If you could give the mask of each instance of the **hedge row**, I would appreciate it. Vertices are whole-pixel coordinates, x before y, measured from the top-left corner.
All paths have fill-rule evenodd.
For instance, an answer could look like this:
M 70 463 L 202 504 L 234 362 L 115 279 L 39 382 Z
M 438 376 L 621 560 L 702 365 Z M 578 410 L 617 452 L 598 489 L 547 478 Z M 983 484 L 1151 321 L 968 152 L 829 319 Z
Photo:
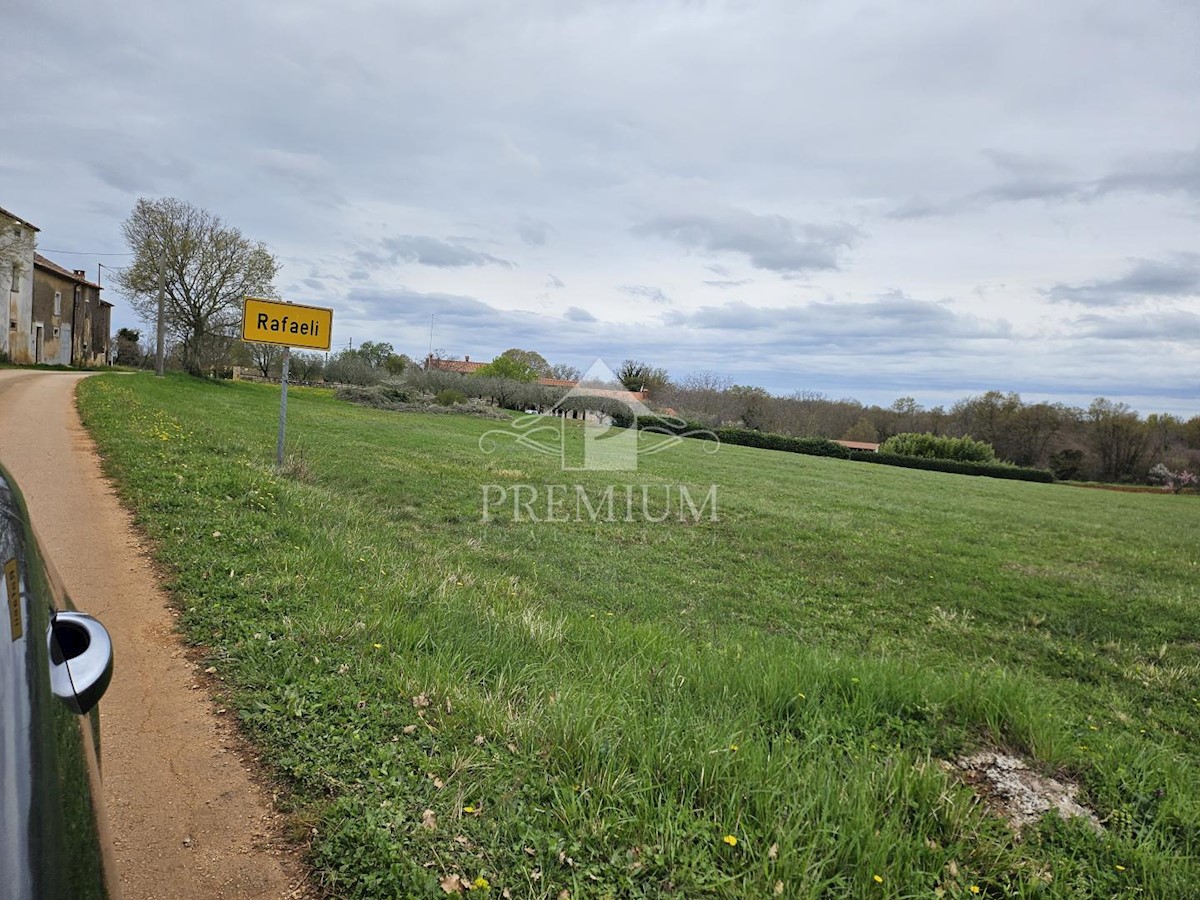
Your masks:
M 707 440 L 718 440 L 722 443 L 911 468 L 961 474 L 1050 483 L 1056 480 L 1049 470 L 1020 467 L 1002 463 L 986 463 L 902 456 L 894 454 L 851 451 L 836 442 L 822 438 L 799 438 L 735 427 L 708 428 L 700 423 L 662 416 L 642 416 L 636 418 L 637 429 Z M 636 423 L 633 415 L 619 413 L 613 416 L 614 424 L 623 427 L 632 427 Z
M 849 451 L 841 445 L 823 438 L 799 438 L 773 433 L 760 432 L 750 429 L 731 427 L 724 427 L 716 429 L 716 434 L 721 443 L 819 456 L 849 459 Z
M 724 444 L 745 446 L 811 455 L 832 457 L 845 459 L 849 457 L 847 449 L 832 441 L 821 438 L 799 438 L 735 427 L 721 427 L 712 429 L 700 423 L 670 417 L 656 416 L 641 416 L 636 418 L 636 427 L 640 430 L 694 438 L 704 440 L 716 440 Z M 614 424 L 623 427 L 631 427 L 634 423 L 633 415 L 613 415 Z
M 851 451 L 849 455 L 850 460 L 909 468 L 969 475 L 1048 483 L 1053 483 L 1055 479 L 1049 470 L 1015 466 L 1001 463 L 985 463 L 902 456 L 894 454 Z

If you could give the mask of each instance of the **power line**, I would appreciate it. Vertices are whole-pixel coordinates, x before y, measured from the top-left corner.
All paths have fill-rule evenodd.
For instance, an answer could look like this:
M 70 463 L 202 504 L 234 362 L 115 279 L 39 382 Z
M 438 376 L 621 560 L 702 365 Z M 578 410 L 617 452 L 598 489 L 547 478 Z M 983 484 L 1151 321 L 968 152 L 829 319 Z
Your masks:
M 77 255 L 102 256 L 132 256 L 137 254 L 130 252 L 104 252 L 76 251 L 38 248 L 39 252 L 60 254 Z

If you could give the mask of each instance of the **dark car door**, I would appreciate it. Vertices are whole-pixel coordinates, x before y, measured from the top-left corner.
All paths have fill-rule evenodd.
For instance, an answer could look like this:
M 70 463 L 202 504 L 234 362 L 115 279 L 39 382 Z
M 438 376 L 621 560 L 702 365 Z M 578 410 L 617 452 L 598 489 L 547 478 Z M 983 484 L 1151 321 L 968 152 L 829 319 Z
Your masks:
M 20 494 L 8 474 L 0 467 L 0 597 L 3 601 L 0 637 L 0 896 L 15 898 L 100 898 L 113 896 L 115 881 L 99 792 L 97 704 L 112 674 L 112 653 L 108 635 L 95 619 L 73 611 L 40 556 Z

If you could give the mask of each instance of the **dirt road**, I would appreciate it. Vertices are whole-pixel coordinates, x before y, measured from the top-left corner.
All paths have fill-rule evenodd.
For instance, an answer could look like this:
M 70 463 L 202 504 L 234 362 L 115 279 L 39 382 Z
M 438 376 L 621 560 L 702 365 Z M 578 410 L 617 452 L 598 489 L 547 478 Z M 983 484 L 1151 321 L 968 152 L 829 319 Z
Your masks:
M 100 617 L 114 639 L 115 678 L 101 704 L 102 762 L 106 803 L 125 900 L 192 898 L 275 898 L 309 896 L 301 865 L 277 836 L 278 822 L 265 789 L 257 784 L 240 753 L 232 725 L 211 701 L 174 630 L 174 613 L 155 583 L 152 567 L 123 509 L 102 476 L 92 443 L 80 423 L 72 400 L 80 374 L 0 370 L 0 458 L 20 484 L 46 556 L 52 560 L 77 608 Z

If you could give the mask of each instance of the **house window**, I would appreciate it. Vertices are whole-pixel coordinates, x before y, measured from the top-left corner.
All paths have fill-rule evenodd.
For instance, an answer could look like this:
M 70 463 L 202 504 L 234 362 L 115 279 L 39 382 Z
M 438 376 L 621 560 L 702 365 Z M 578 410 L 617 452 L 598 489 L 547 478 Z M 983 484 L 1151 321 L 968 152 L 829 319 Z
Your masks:
M 62 307 L 62 295 L 60 291 L 55 291 L 54 295 L 53 314 L 56 316 L 60 316 Z
M 53 337 L 57 339 L 60 335 L 60 329 L 57 325 L 53 329 Z
M 10 291 L 14 292 L 19 292 L 20 278 L 20 267 L 17 262 L 13 262 L 11 269 Z

